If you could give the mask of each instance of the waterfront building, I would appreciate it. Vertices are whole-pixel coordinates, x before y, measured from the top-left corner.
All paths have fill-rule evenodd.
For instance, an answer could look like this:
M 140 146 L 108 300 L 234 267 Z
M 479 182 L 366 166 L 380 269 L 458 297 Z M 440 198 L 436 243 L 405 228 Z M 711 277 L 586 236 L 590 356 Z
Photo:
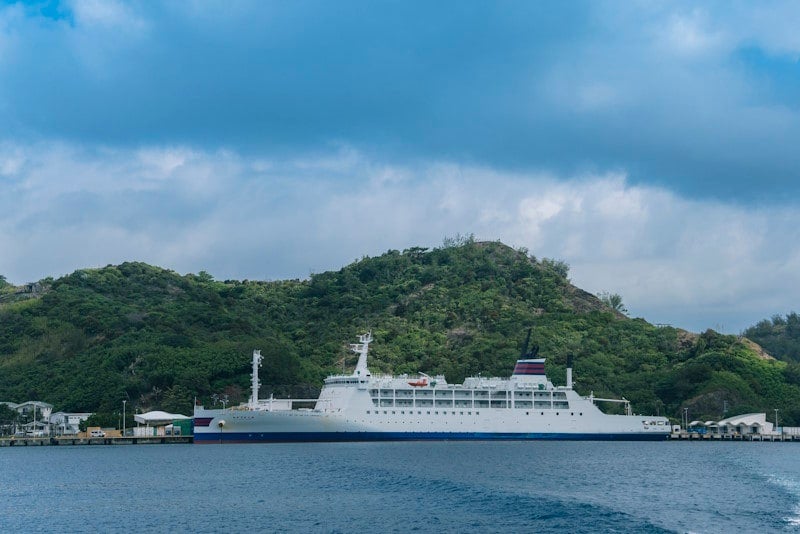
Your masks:
M 133 435 L 139 437 L 176 435 L 174 429 L 176 426 L 182 428 L 180 422 L 185 421 L 191 422 L 192 418 L 181 414 L 175 414 L 162 411 L 153 411 L 140 414 L 135 414 L 134 418 L 137 423 L 145 426 L 139 426 L 133 429 Z M 189 433 L 182 429 L 180 435 Z
M 740 436 L 763 435 L 774 435 L 779 433 L 772 422 L 768 422 L 766 413 L 750 413 L 731 417 L 717 421 L 693 421 L 689 423 L 688 432 L 692 433 L 716 436 Z
M 77 435 L 80 431 L 79 426 L 82 421 L 86 421 L 93 413 L 77 413 L 57 412 L 50 415 L 50 420 L 49 420 L 53 434 L 57 436 L 72 436 Z

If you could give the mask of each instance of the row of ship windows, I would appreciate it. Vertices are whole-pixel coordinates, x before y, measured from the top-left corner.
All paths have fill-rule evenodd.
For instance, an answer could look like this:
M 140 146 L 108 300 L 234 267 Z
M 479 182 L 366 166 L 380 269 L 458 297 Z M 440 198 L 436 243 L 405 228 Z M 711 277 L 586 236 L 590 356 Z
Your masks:
M 391 399 L 372 399 L 375 407 L 433 407 L 450 408 L 454 407 L 459 408 L 510 408 L 523 409 L 528 408 L 569 410 L 569 403 L 565 401 L 554 401 L 554 403 L 542 401 L 523 401 L 517 400 L 512 403 L 504 400 L 500 401 L 477 400 L 473 401 L 445 400 L 447 401 L 438 400 L 434 401 L 417 399 L 416 401 L 400 399 L 395 400 Z
M 330 384 L 355 384 L 360 382 L 360 380 L 356 378 L 331 378 L 325 380 L 325 383 Z M 365 382 L 362 379 L 361 382 Z
M 437 398 L 469 398 L 475 397 L 490 398 L 503 398 L 510 397 L 509 392 L 505 391 L 469 390 L 447 390 L 443 389 L 429 390 L 415 390 L 371 389 L 370 394 L 373 398 L 377 397 L 388 398 L 429 398 L 434 396 Z M 550 399 L 551 397 L 555 399 L 566 399 L 566 392 L 533 392 L 533 398 L 538 399 Z M 531 398 L 532 393 L 524 391 L 514 391 L 514 398 Z
M 382 414 L 386 415 L 390 414 L 395 416 L 398 412 L 394 410 L 388 411 L 382 411 L 376 410 L 372 411 L 368 410 L 366 412 L 367 415 L 371 414 L 378 415 Z M 399 415 L 405 415 L 407 411 L 401 410 Z M 440 415 L 440 411 L 434 411 L 432 415 Z M 447 415 L 448 411 L 441 411 L 441 415 Z M 457 412 L 451 410 L 450 415 L 456 415 Z M 416 413 L 412 410 L 408 410 L 409 415 Z M 464 411 L 459 411 L 458 415 L 465 415 Z M 416 415 L 422 415 L 422 411 L 417 411 Z M 472 411 L 467 411 L 466 415 L 472 415 Z M 431 415 L 431 411 L 426 411 L 426 415 Z M 475 415 L 479 415 L 480 411 L 475 411 Z M 524 415 L 530 415 L 530 412 L 526 411 Z M 545 415 L 545 412 L 541 411 L 539 415 Z M 570 412 L 570 416 L 574 416 L 575 412 Z M 559 416 L 559 412 L 555 412 L 555 416 Z M 582 411 L 577 414 L 582 417 Z

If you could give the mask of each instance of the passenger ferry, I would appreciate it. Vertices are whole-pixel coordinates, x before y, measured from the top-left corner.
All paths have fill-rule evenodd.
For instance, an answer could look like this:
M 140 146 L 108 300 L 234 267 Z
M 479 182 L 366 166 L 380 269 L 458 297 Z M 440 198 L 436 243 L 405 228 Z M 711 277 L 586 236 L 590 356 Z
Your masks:
M 252 362 L 252 393 L 249 402 L 236 407 L 213 409 L 194 406 L 194 443 L 419 440 L 662 440 L 669 436 L 670 426 L 666 417 L 633 415 L 629 401 L 582 396 L 573 390 L 571 364 L 567 369 L 566 386 L 555 386 L 547 379 L 544 369 L 545 359 L 525 357 L 518 360 L 510 378 L 469 377 L 461 384 L 448 384 L 443 376 L 373 376 L 367 366 L 368 349 L 373 337 L 367 332 L 351 348 L 359 357 L 353 374 L 328 376 L 318 399 L 259 399 L 259 369 L 262 359 L 259 351 L 254 351 Z M 597 401 L 622 402 L 625 407 L 625 415 L 604 414 L 597 405 Z M 301 404 L 313 404 L 314 408 L 296 408 Z

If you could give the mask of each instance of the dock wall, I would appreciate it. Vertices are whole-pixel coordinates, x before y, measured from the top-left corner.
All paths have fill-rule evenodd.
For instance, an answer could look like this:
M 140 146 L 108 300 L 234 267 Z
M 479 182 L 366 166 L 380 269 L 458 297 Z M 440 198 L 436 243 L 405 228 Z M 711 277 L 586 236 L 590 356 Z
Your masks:
M 88 437 L 28 437 L 0 438 L 0 447 L 23 446 L 62 446 L 99 445 L 138 445 L 161 444 L 189 444 L 193 442 L 193 436 L 189 435 L 185 436 L 150 436 L 146 437 L 132 436 L 123 437 L 119 436 L 96 437 L 92 438 Z

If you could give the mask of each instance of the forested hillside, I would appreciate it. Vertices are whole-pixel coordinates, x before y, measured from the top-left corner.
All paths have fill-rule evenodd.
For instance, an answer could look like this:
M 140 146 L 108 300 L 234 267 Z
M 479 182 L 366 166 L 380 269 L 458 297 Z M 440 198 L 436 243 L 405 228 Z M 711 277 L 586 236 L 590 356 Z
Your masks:
M 793 311 L 784 317 L 777 315 L 773 316 L 771 320 L 766 319 L 749 328 L 744 332 L 745 336 L 759 344 L 770 354 L 779 359 L 789 362 L 800 363 L 800 316 Z
M 314 395 L 326 375 L 356 363 L 346 346 L 368 328 L 374 335 L 370 364 L 374 372 L 443 373 L 452 382 L 473 374 L 509 376 L 529 327 L 546 360 L 547 373 L 555 383 L 564 383 L 566 355 L 575 355 L 576 390 L 601 396 L 625 396 L 639 413 L 661 413 L 677 418 L 686 406 L 692 419 L 720 418 L 725 404 L 729 414 L 780 409 L 785 424 L 800 423 L 800 374 L 783 362 L 761 358 L 747 341 L 709 331 L 699 336 L 671 328 L 658 328 L 640 319 L 630 319 L 568 282 L 568 266 L 555 260 L 542 260 L 499 243 L 478 243 L 465 239 L 431 250 L 415 248 L 363 259 L 334 272 L 316 273 L 307 280 L 273 281 L 216 281 L 206 273 L 184 275 L 137 262 L 84 270 L 26 288 L 3 287 L 0 293 L 0 400 L 21 402 L 32 398 L 55 404 L 56 410 L 118 412 L 123 398 L 136 410 L 157 408 L 188 413 L 195 395 L 209 405 L 213 396 L 226 394 L 234 403 L 248 396 L 251 351 L 262 349 L 264 394 Z

